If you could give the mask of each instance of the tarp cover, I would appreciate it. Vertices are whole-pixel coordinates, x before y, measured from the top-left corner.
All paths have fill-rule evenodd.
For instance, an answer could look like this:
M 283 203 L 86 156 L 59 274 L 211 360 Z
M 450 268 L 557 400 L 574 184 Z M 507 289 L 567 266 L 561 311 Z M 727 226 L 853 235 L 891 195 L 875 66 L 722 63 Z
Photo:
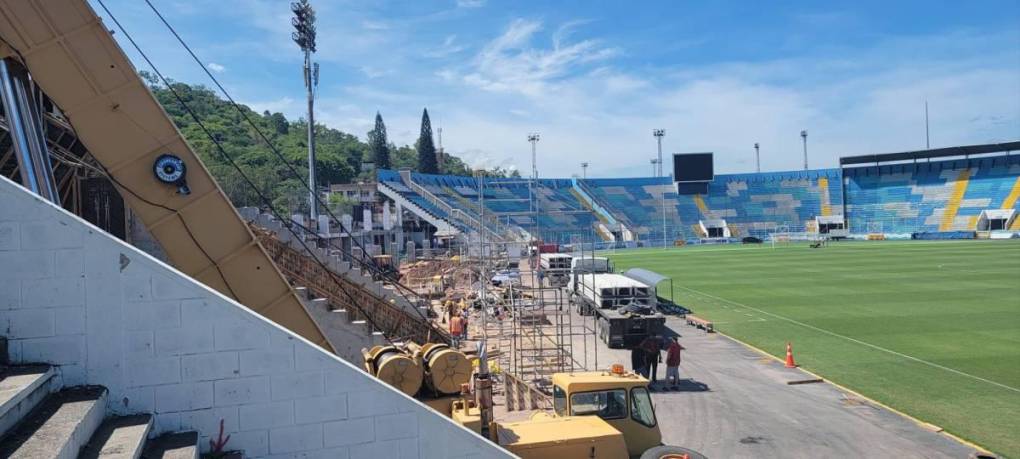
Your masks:
M 624 272 L 623 275 L 632 279 L 636 280 L 654 288 L 660 281 L 668 279 L 668 277 L 646 269 L 640 268 L 631 268 Z

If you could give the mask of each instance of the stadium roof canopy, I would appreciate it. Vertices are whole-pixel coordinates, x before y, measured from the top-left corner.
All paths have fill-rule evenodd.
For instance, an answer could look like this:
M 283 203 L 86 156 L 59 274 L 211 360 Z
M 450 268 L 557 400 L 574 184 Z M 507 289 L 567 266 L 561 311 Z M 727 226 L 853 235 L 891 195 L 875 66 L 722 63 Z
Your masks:
M 966 156 L 990 153 L 1014 151 L 1020 151 L 1020 141 L 1012 142 L 962 146 L 894 153 L 876 154 L 844 157 L 840 157 L 840 165 L 864 164 L 888 162 L 957 156 Z

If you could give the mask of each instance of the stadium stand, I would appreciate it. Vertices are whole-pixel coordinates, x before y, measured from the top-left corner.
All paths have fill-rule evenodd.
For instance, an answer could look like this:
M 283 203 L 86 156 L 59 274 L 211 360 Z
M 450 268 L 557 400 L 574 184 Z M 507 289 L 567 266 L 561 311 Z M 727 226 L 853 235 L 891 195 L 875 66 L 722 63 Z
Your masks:
M 573 241 L 643 241 L 698 240 L 711 235 L 737 239 L 752 236 L 766 241 L 776 232 L 818 234 L 817 220 L 827 223 L 845 218 L 850 234 L 880 238 L 970 238 L 992 230 L 1020 231 L 1020 155 L 1000 155 L 910 162 L 800 171 L 716 175 L 704 194 L 679 194 L 669 177 L 577 179 L 540 179 L 532 192 L 526 179 L 485 178 L 483 187 L 486 220 L 521 229 L 548 242 L 564 244 Z M 472 229 L 450 218 L 449 212 L 411 190 L 417 185 L 449 206 L 477 218 L 483 214 L 478 207 L 479 184 L 476 178 L 412 173 L 407 176 L 415 183 L 409 187 L 398 172 L 381 170 L 378 178 L 429 213 L 450 221 L 463 232 Z M 532 198 L 542 212 L 532 212 Z
M 485 178 L 481 190 L 483 194 L 485 207 L 484 218 L 479 205 L 479 184 L 477 178 L 472 177 L 426 174 L 411 172 L 410 180 L 451 207 L 460 210 L 476 221 L 483 221 L 493 232 L 503 232 L 507 226 L 517 226 L 549 242 L 560 243 L 569 243 L 573 236 L 581 236 L 583 240 L 589 240 L 593 237 L 598 219 L 581 201 L 573 190 L 571 179 L 541 179 L 535 189 L 529 191 L 529 184 L 523 179 Z M 377 179 L 400 192 L 403 196 L 439 217 L 451 222 L 464 231 L 470 232 L 471 228 L 411 189 L 397 171 L 379 170 Z M 535 214 L 532 210 L 532 199 L 541 212 Z
M 1020 175 L 1020 156 L 991 157 L 890 165 L 846 168 L 843 172 L 847 182 L 847 202 L 851 233 L 929 233 L 977 230 L 977 222 L 982 211 L 992 209 L 1016 209 L 1019 193 L 1017 180 Z

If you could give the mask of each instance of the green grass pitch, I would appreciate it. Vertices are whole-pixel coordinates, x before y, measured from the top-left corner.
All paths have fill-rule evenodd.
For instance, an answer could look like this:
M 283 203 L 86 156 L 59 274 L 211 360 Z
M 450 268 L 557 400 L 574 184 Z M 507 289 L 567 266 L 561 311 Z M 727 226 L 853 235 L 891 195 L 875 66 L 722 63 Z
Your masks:
M 778 356 L 785 356 L 785 342 L 793 342 L 796 360 L 802 367 L 892 407 L 1004 455 L 1020 458 L 1020 241 L 934 241 L 840 242 L 815 250 L 805 244 L 737 246 L 731 245 L 619 251 L 610 254 L 618 271 L 639 266 L 674 278 L 674 301 L 715 322 L 717 330 Z M 659 295 L 670 296 L 668 280 L 659 285 Z

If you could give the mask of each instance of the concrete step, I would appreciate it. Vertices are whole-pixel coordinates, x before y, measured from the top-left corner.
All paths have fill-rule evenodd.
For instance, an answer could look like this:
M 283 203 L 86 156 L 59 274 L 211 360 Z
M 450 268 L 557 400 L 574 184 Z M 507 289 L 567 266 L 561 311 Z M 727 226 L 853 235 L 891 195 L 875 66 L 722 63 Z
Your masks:
M 371 334 L 373 332 L 372 327 L 366 320 L 355 320 L 350 323 L 359 329 L 362 330 L 365 335 Z
M 152 416 L 147 414 L 140 415 L 107 418 L 92 437 L 79 457 L 85 459 L 136 459 L 140 457 L 146 442 L 147 437 L 152 425 Z
M 198 436 L 197 432 L 185 432 L 181 433 L 167 434 L 148 441 L 144 450 L 141 456 L 144 459 L 196 459 L 199 457 Z
M 13 428 L 49 394 L 55 371 L 48 365 L 36 365 L 34 366 L 23 366 L 7 367 L 0 375 L 0 438 Z
M 107 390 L 99 386 L 80 386 L 62 390 L 49 396 L 0 442 L 0 457 L 63 459 L 74 459 L 102 422 L 106 406 Z

